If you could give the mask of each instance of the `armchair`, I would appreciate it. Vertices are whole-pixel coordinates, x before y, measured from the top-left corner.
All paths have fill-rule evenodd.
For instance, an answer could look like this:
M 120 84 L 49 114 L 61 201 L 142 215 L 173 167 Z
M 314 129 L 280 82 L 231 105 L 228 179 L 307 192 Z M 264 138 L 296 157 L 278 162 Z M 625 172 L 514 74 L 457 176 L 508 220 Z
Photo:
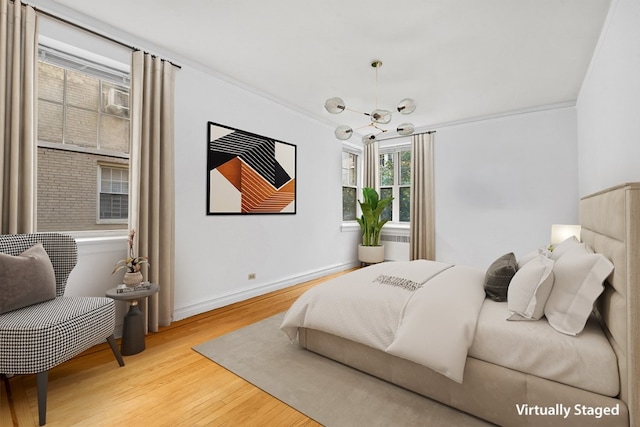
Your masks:
M 55 298 L 5 312 L 0 315 L 0 374 L 8 375 L 17 374 L 37 374 L 39 424 L 43 426 L 46 422 L 46 408 L 48 371 L 93 346 L 107 340 L 120 366 L 125 365 L 114 338 L 115 316 L 115 304 L 112 299 L 103 297 L 63 297 L 68 277 L 77 262 L 77 246 L 75 240 L 70 236 L 58 233 L 35 233 L 31 234 L 0 235 L 0 252 L 12 256 L 18 256 L 40 242 L 51 262 L 55 276 Z M 3 283 L 0 283 L 0 292 L 2 292 Z

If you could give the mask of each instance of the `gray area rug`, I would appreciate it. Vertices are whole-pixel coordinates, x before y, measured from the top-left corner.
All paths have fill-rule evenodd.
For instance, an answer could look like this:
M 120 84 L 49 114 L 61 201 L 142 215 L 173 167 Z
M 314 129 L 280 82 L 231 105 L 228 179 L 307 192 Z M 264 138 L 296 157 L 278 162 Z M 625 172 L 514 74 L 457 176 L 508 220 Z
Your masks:
M 366 374 L 303 349 L 289 341 L 288 337 L 279 329 L 284 313 L 277 315 L 192 348 L 196 351 L 321 424 L 331 427 L 367 426 L 486 426 L 491 424 Z

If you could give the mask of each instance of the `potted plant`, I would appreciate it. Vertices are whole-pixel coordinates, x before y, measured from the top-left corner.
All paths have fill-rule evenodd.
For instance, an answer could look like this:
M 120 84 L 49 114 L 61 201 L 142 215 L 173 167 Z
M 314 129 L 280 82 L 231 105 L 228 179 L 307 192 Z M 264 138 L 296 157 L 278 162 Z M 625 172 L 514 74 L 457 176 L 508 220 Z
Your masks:
M 127 268 L 122 282 L 128 286 L 138 286 L 143 280 L 141 269 L 141 264 L 148 264 L 148 257 L 144 256 L 134 256 L 133 244 L 135 235 L 135 230 L 131 229 L 129 233 L 128 240 L 129 253 L 127 259 L 119 260 L 115 265 L 112 274 L 124 268 Z
M 358 253 L 358 259 L 364 263 L 376 263 L 384 261 L 384 246 L 379 244 L 381 229 L 388 220 L 382 220 L 381 215 L 384 210 L 392 201 L 394 197 L 388 197 L 381 200 L 376 190 L 369 187 L 362 188 L 363 197 L 363 201 L 358 201 L 360 205 L 362 214 L 357 220 L 361 228 L 362 234 L 362 242 L 359 246 Z

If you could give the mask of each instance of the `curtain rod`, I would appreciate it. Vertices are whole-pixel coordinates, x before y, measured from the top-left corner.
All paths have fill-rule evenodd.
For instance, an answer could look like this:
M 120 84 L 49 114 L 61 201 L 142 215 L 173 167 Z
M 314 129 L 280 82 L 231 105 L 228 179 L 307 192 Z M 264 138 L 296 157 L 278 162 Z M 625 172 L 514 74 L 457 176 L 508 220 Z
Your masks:
M 45 11 L 27 3 L 20 2 L 33 8 L 35 12 L 54 19 L 71 26 L 119 45 L 125 47 L 134 51 L 143 51 L 143 49 L 138 48 L 94 30 L 85 27 L 81 25 L 56 15 L 50 12 Z M 169 60 L 163 59 L 180 70 L 181 66 Z M 153 57 L 157 56 L 152 54 Z

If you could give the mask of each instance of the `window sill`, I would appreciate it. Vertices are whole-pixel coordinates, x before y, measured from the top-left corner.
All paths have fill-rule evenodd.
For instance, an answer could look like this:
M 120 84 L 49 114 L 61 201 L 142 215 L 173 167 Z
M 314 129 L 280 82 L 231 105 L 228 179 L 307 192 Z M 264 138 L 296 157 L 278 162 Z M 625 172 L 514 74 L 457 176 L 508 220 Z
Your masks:
M 360 231 L 360 227 L 357 221 L 349 221 L 347 222 L 342 222 L 341 227 L 341 231 L 344 232 L 351 232 Z
M 410 235 L 410 223 L 386 223 L 383 227 L 381 233 L 384 234 L 392 233 L 398 235 Z

